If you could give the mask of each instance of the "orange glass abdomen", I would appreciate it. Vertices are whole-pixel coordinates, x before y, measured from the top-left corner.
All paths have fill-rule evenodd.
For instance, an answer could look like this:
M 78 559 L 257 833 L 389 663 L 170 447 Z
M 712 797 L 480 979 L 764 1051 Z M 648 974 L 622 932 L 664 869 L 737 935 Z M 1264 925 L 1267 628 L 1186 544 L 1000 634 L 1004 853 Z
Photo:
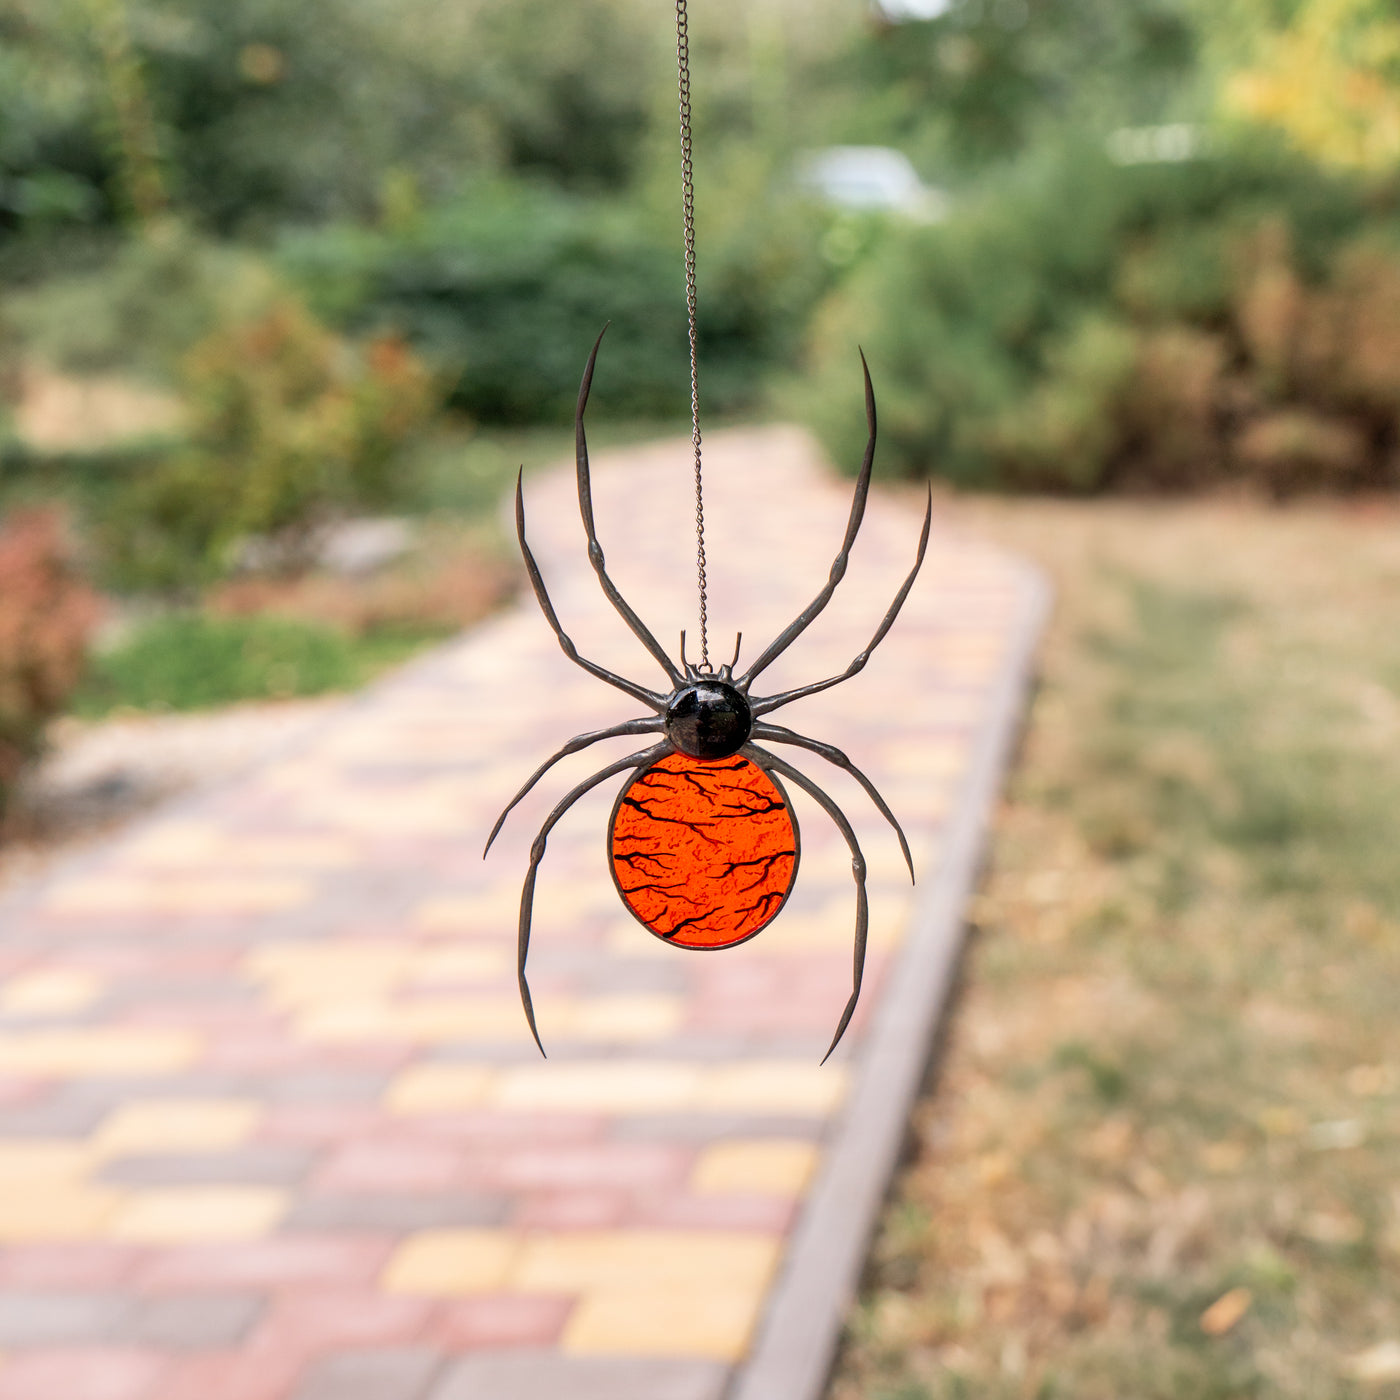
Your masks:
M 741 756 L 706 761 L 673 752 L 638 775 L 618 797 L 610 829 L 610 864 L 622 900 L 641 923 L 664 941 L 686 948 L 711 949 L 732 946 L 758 934 L 781 910 L 795 881 L 800 849 L 797 823 L 785 793 L 774 778 Z

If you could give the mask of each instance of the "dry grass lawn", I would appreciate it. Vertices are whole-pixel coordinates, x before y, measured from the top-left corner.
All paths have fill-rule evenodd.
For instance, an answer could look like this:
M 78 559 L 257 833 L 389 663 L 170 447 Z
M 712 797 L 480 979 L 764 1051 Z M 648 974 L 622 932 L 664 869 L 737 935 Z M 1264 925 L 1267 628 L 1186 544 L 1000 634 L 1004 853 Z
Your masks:
M 940 1076 L 914 1117 L 916 1146 L 885 1215 L 830 1400 L 1374 1400 L 1400 1396 L 1400 510 L 1391 504 L 969 503 L 956 506 L 971 526 L 1041 561 L 1059 593 L 1024 751 L 1003 808 Z

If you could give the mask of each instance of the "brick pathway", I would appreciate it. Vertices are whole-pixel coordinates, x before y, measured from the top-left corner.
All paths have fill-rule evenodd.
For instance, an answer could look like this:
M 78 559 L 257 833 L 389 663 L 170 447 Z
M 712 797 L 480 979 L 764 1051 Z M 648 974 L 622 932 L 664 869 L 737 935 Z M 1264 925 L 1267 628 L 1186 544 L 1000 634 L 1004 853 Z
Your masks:
M 255 774 L 156 816 L 0 904 L 0 1400 L 715 1400 L 751 1344 L 807 1188 L 841 1124 L 844 1099 L 913 905 L 894 839 L 856 787 L 813 757 L 801 764 L 838 796 L 860 833 L 871 868 L 871 955 L 862 1012 L 832 1063 L 817 1065 L 847 994 L 854 904 L 848 856 L 836 830 L 800 795 L 804 860 L 789 911 L 757 940 L 725 954 L 684 953 L 655 942 L 619 907 L 603 856 L 612 782 L 584 801 L 553 836 L 538 893 L 532 978 L 548 1062 L 530 1044 L 514 986 L 514 929 L 520 882 L 533 829 L 568 784 L 629 749 L 603 747 L 570 760 L 518 811 L 487 864 L 478 855 L 491 819 L 531 767 L 571 734 L 630 717 L 630 701 L 566 663 L 528 596 L 516 609 L 344 705 L 315 737 Z M 783 722 L 838 743 L 868 770 L 903 819 L 922 873 L 930 870 L 1024 599 L 1020 565 L 936 525 L 925 571 L 896 629 L 858 680 L 783 712 Z M 741 626 L 749 657 L 817 590 L 842 530 L 848 491 L 815 473 L 807 440 L 789 429 L 716 435 L 709 448 L 713 651 L 727 655 Z M 620 453 L 599 464 L 598 523 L 618 583 L 666 642 L 693 622 L 685 444 Z M 768 674 L 774 688 L 832 674 L 864 644 L 913 556 L 918 516 L 875 499 L 844 588 L 822 621 Z M 602 600 L 584 554 L 570 475 L 530 483 L 531 533 L 563 617 L 585 654 L 654 685 L 655 669 Z

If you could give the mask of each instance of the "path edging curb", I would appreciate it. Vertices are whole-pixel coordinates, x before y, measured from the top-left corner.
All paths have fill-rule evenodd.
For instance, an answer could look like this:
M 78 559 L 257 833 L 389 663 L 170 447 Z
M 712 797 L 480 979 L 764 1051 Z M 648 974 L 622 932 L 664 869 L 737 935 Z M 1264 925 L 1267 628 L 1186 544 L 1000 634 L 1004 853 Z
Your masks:
M 738 1368 L 726 1392 L 727 1400 L 822 1400 L 849 1309 L 858 1291 L 870 1240 L 901 1152 L 908 1116 L 917 1097 L 931 1048 L 947 1009 L 964 940 L 966 906 L 977 881 L 995 803 L 1013 753 L 1051 599 L 1049 582 L 1029 566 L 1023 566 L 1017 622 L 946 831 L 937 872 L 920 899 L 862 1054 L 846 1110 L 824 1155 L 821 1172 L 783 1258 L 782 1270 L 749 1359 Z

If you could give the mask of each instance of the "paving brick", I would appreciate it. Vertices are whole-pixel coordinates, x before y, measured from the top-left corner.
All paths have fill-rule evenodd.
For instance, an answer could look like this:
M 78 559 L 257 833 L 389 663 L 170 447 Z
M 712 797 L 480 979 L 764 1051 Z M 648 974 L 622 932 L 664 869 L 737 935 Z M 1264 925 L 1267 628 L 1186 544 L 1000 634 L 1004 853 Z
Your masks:
M 144 1400 L 166 1371 L 168 1362 L 157 1354 L 128 1349 L 106 1348 L 78 1348 L 47 1350 L 7 1358 L 0 1366 L 0 1400 Z
M 325 1284 L 352 1285 L 371 1282 L 378 1275 L 394 1248 L 392 1237 L 377 1232 L 340 1236 L 281 1236 L 258 1242 L 187 1246 L 159 1251 L 137 1270 L 135 1280 L 142 1288 L 156 1290 L 206 1291 L 247 1287 L 294 1288 Z
M 120 1206 L 120 1199 L 113 1191 L 61 1180 L 50 1185 L 30 1184 L 20 1188 L 12 1187 L 0 1193 L 0 1244 L 96 1240 L 104 1233 Z
M 441 1355 L 430 1350 L 414 1348 L 343 1352 L 317 1362 L 310 1368 L 294 1391 L 292 1400 L 422 1400 L 443 1363 Z
M 98 1290 L 124 1283 L 132 1273 L 139 1257 L 135 1247 L 101 1244 L 45 1243 L 10 1245 L 0 1252 L 0 1288 L 36 1290 L 55 1289 Z
M 451 1352 L 551 1346 L 557 1343 L 575 1302 L 574 1298 L 516 1294 L 493 1294 L 444 1303 L 437 1312 L 432 1335 Z
M 265 1299 L 255 1294 L 204 1294 L 145 1299 L 135 1304 L 123 1323 L 123 1334 L 127 1339 L 149 1346 L 171 1350 L 199 1350 L 232 1346 L 243 1340 L 262 1314 Z
M 517 1191 L 545 1188 L 575 1188 L 602 1187 L 627 1190 L 681 1185 L 690 1169 L 693 1153 L 687 1148 L 658 1143 L 605 1143 L 597 1144 L 565 1144 L 546 1149 L 497 1148 L 472 1163 L 471 1180 L 502 1190 Z
M 121 1293 L 7 1293 L 0 1294 L 0 1348 L 6 1349 L 96 1343 L 114 1339 L 130 1304 Z
M 253 1132 L 261 1112 L 260 1105 L 250 1101 L 196 1100 L 168 1100 L 130 1103 L 119 1107 L 103 1122 L 92 1142 L 105 1155 L 157 1152 L 164 1153 L 225 1150 L 243 1144 Z
M 721 1283 L 692 1281 L 672 1284 L 664 1289 L 613 1285 L 584 1292 L 570 1318 L 560 1345 L 566 1353 L 671 1357 L 697 1357 L 737 1363 L 746 1353 L 763 1308 L 768 1278 Z
M 396 1250 L 381 1279 L 385 1292 L 417 1296 L 458 1297 L 475 1293 L 499 1291 L 507 1285 L 521 1246 L 519 1236 L 508 1230 L 460 1230 L 452 1231 L 426 1231 L 406 1239 Z
M 510 1223 L 519 1230 L 592 1230 L 618 1228 L 632 1222 L 634 1196 L 628 1192 L 603 1189 L 581 1189 L 531 1192 L 519 1200 L 511 1214 Z
M 694 1361 L 562 1357 L 548 1352 L 473 1356 L 454 1363 L 426 1400 L 675 1400 L 720 1400 L 729 1374 L 728 1366 Z
M 505 1196 L 454 1194 L 425 1195 L 391 1192 L 387 1193 L 320 1194 L 300 1197 L 282 1223 L 283 1230 L 344 1230 L 371 1229 L 410 1231 L 438 1228 L 497 1225 L 505 1219 L 510 1207 Z
M 821 1138 L 827 1126 L 825 1118 L 820 1116 L 774 1115 L 756 1115 L 733 1113 L 696 1113 L 631 1115 L 613 1120 L 609 1126 L 609 1136 L 619 1140 L 709 1143 L 732 1138 L 781 1138 L 815 1142 Z
M 779 1139 L 751 1139 L 725 1142 L 707 1147 L 696 1162 L 690 1178 L 691 1188 L 698 1193 L 744 1193 L 798 1196 L 806 1189 L 817 1167 L 819 1154 L 811 1143 Z
M 0 1072 L 37 1075 L 84 1075 L 97 1078 L 128 1078 L 151 1073 L 173 1072 L 194 1062 L 200 1047 L 200 1037 L 188 1031 L 91 1028 L 49 1031 L 0 1033 Z
M 290 1144 L 254 1143 L 233 1150 L 120 1157 L 102 1164 L 96 1178 L 109 1184 L 138 1186 L 171 1185 L 290 1185 L 299 1181 L 307 1174 L 315 1158 L 313 1151 Z
M 781 1235 L 790 1228 L 797 1214 L 798 1197 L 767 1194 L 758 1195 L 745 1193 L 702 1195 L 680 1193 L 647 1193 L 631 1200 L 625 1218 L 625 1224 L 633 1229 L 751 1231 Z
M 466 1157 L 461 1147 L 400 1136 L 350 1143 L 340 1148 L 327 1158 L 316 1173 L 313 1183 L 316 1189 L 329 1192 L 442 1191 L 460 1183 Z
M 258 1187 L 214 1186 L 158 1189 L 130 1195 L 113 1211 L 108 1229 L 113 1239 L 148 1244 L 257 1239 L 271 1232 L 285 1212 L 288 1198 L 279 1191 Z

